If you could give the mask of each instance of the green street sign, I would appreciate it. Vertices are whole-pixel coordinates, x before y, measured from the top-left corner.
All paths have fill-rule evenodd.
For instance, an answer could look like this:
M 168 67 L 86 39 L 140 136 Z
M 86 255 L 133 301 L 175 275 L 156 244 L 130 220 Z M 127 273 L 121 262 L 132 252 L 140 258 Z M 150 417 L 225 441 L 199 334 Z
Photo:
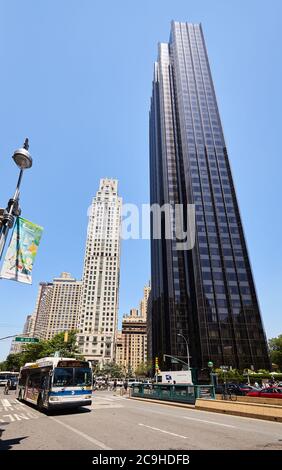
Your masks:
M 213 367 L 213 362 L 211 361 L 208 362 L 208 367 Z
M 15 341 L 17 342 L 30 343 L 35 343 L 39 342 L 39 339 L 38 338 L 26 337 L 15 337 Z

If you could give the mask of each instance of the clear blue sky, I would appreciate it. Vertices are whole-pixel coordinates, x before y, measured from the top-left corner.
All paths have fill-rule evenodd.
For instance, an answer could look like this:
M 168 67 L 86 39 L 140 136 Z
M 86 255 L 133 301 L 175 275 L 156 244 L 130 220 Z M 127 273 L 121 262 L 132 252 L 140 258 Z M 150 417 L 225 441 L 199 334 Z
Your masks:
M 105 1 L 91 0 L 8 0 L 0 0 L 0 52 L 1 68 L 0 79 L 1 101 L 0 114 L 1 128 L 0 151 L 0 206 L 5 206 L 14 189 L 18 171 L 10 156 L 28 135 L 35 166 L 24 175 L 21 198 L 22 215 L 45 228 L 35 265 L 32 286 L 0 279 L 0 337 L 21 331 L 26 315 L 34 310 L 39 281 L 52 279 L 63 271 L 68 271 L 81 278 L 87 222 L 86 211 L 97 188 L 100 177 L 116 177 L 119 181 L 119 192 L 125 202 L 141 204 L 149 202 L 148 171 L 148 115 L 153 67 L 157 52 L 157 42 L 169 40 L 170 20 L 202 22 L 246 235 L 265 327 L 268 338 L 282 333 L 281 316 L 282 261 L 281 248 L 281 117 L 282 101 L 281 94 L 282 72 L 281 56 L 282 0 L 134 0 Z M 144 285 L 150 275 L 149 242 L 123 241 L 122 250 L 120 300 L 120 316 L 139 303 Z M 11 341 L 1 341 L 0 360 L 6 356 Z

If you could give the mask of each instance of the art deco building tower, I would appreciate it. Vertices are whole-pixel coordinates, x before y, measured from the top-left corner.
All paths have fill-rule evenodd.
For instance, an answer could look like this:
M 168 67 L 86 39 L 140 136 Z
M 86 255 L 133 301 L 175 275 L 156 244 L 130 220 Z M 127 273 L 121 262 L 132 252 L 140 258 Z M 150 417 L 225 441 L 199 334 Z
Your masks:
M 186 359 L 186 345 L 182 335 L 188 340 L 192 367 L 205 368 L 209 360 L 216 366 L 227 365 L 242 369 L 253 366 L 257 369 L 270 367 L 266 341 L 234 186 L 201 25 L 176 22 L 172 22 L 170 42 L 159 44 L 158 60 L 155 64 L 150 115 L 150 182 L 151 204 L 194 204 L 196 216 L 196 240 L 193 250 L 178 250 L 175 240 L 165 240 L 163 225 L 161 240 L 151 240 L 151 282 L 150 315 L 152 342 L 152 356 L 159 356 L 159 363 L 165 353 Z
M 122 201 L 117 192 L 118 181 L 113 179 L 101 179 L 99 188 L 90 208 L 88 228 L 84 263 L 82 293 L 80 309 L 78 342 L 79 348 L 86 358 L 96 364 L 102 365 L 107 362 L 113 361 L 115 357 L 115 350 L 117 330 L 118 312 L 119 279 L 120 271 L 120 230 Z

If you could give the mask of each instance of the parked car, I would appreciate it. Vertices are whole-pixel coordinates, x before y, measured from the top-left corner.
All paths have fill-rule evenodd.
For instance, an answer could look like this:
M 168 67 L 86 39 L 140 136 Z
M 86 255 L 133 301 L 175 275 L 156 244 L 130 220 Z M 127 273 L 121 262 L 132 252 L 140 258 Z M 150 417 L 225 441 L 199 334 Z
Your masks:
M 218 384 L 215 388 L 215 393 L 218 394 L 222 394 L 224 391 L 224 384 Z
M 141 385 L 142 383 L 142 382 L 136 379 L 132 380 L 133 379 L 128 379 L 128 387 L 132 388 L 133 387 L 137 385 Z
M 144 388 L 148 388 L 152 389 L 153 388 L 153 384 L 151 380 L 144 380 L 142 383 L 144 387 Z
M 251 391 L 247 393 L 247 396 L 256 397 L 275 398 L 282 398 L 282 388 L 280 387 L 270 387 L 268 388 L 262 389 L 254 391 Z
M 215 393 L 218 394 L 224 393 L 226 387 L 226 391 L 227 393 L 231 393 L 235 395 L 242 396 L 246 395 L 249 392 L 258 390 L 258 389 L 252 386 L 245 384 L 230 383 L 226 383 L 226 385 L 225 384 L 221 384 L 217 385 L 215 389 Z

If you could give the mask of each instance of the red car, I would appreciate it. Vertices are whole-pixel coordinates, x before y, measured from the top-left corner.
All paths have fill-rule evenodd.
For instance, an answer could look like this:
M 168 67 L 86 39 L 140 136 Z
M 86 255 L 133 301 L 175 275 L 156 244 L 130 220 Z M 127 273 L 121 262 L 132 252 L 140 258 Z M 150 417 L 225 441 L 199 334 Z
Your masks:
M 249 392 L 248 391 L 247 396 L 257 397 L 272 398 L 282 398 L 282 388 L 278 387 L 270 387 L 268 388 L 267 388 L 255 391 Z

